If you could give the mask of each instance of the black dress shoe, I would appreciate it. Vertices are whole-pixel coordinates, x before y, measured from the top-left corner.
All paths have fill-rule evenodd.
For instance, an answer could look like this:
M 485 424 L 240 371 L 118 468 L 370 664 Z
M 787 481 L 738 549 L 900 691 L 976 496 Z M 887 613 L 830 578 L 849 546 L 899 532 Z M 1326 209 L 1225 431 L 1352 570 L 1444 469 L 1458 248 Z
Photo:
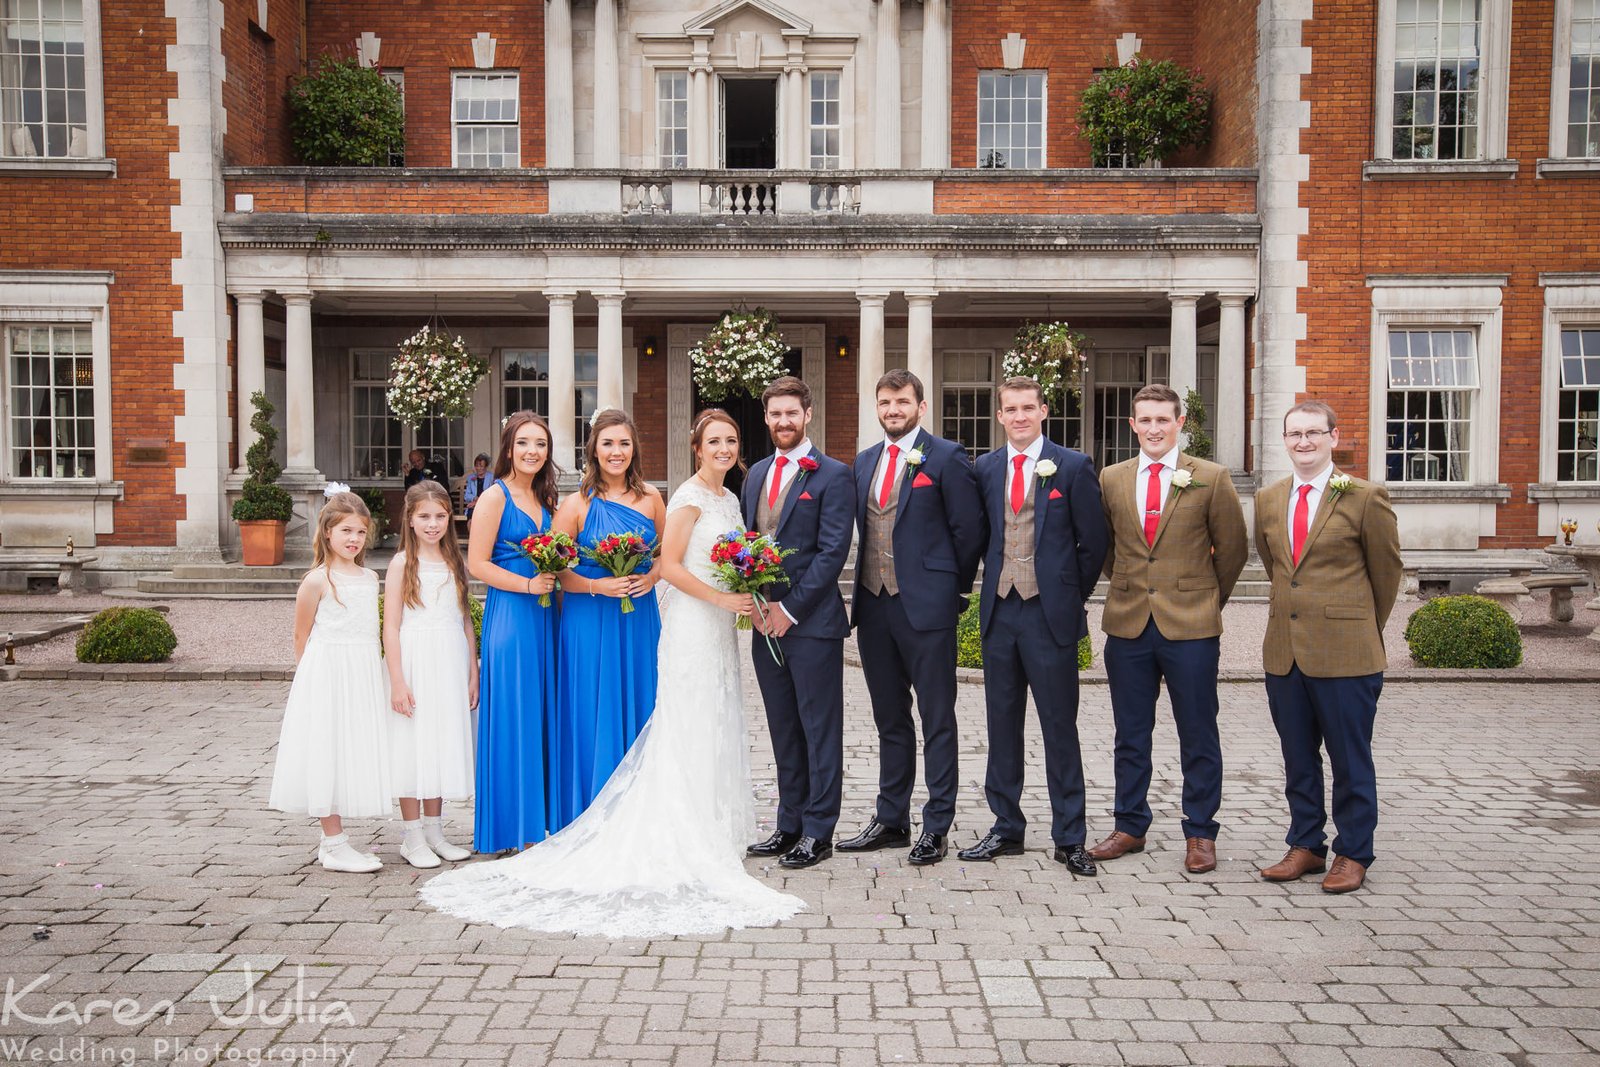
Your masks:
M 786 831 L 777 830 L 767 839 L 747 847 L 747 855 L 762 857 L 782 856 L 790 850 L 801 838 L 800 834 Z
M 902 848 L 910 844 L 910 828 L 896 828 L 888 826 L 874 818 L 861 833 L 854 837 L 838 843 L 837 850 L 847 852 L 870 851 L 888 848 Z
M 1086 848 L 1080 844 L 1071 846 L 1058 846 L 1053 850 L 1052 857 L 1055 861 L 1062 863 L 1075 875 L 1095 878 L 1097 871 L 1095 861 L 1090 857 Z
M 1025 850 L 1021 841 L 1005 838 L 991 831 L 974 846 L 958 851 L 958 858 L 970 861 L 991 861 L 1001 856 L 1022 854 Z
M 909 864 L 920 866 L 933 864 L 942 860 L 947 854 L 946 835 L 923 832 L 908 854 Z
M 831 842 L 803 836 L 791 849 L 780 858 L 779 862 L 782 867 L 790 869 L 801 869 L 810 867 L 830 857 L 833 852 L 833 846 Z

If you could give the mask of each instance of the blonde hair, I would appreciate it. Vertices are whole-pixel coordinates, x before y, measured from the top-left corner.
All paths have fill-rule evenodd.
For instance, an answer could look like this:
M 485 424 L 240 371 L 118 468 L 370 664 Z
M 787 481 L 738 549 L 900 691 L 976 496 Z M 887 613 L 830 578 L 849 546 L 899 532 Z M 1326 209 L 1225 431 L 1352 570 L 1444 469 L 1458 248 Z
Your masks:
M 465 563 L 450 515 L 453 507 L 449 493 L 437 482 L 425 479 L 411 486 L 405 493 L 401 532 L 401 550 L 404 555 L 401 589 L 403 606 L 418 608 L 423 606 L 417 572 L 420 542 L 412 523 L 415 512 L 423 503 L 432 502 L 442 505 L 447 516 L 447 525 L 439 543 L 440 552 L 453 577 L 459 606 L 463 617 L 471 618 Z
M 356 516 L 363 520 L 367 530 L 366 540 L 352 561 L 358 566 L 364 566 L 367 549 L 371 545 L 375 531 L 370 511 L 364 501 L 352 491 L 342 491 L 329 497 L 318 515 L 316 536 L 313 547 L 314 567 L 323 567 L 330 577 L 329 584 L 334 600 L 342 605 L 331 578 L 331 568 L 336 555 L 329 546 L 329 539 L 333 528 L 343 517 Z

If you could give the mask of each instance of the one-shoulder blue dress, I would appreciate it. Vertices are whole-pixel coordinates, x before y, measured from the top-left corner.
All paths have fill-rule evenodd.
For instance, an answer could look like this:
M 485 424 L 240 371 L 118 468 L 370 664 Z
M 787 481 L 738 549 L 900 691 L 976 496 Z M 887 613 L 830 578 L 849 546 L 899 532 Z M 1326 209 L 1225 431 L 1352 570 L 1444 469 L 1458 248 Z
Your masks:
M 661 626 L 656 593 L 652 592 L 634 597 L 635 611 L 623 614 L 620 598 L 582 593 L 564 592 L 560 625 L 558 682 L 549 789 L 552 832 L 579 816 L 599 793 L 653 712 L 656 700 L 658 644 Z M 581 549 L 591 549 L 607 535 L 632 531 L 650 544 L 658 538 L 654 521 L 637 509 L 597 497 L 591 499 L 577 541 Z M 584 559 L 573 571 L 587 578 L 609 578 L 610 571 Z
M 540 607 L 537 595 L 490 588 L 486 598 L 480 652 L 480 698 L 478 712 L 474 845 L 478 852 L 494 852 L 540 841 L 560 827 L 550 816 L 548 793 L 551 718 L 554 712 L 557 676 L 556 651 L 559 612 L 555 595 L 551 607 Z M 549 531 L 550 515 L 542 511 L 537 521 L 522 511 L 503 484 L 496 481 L 485 494 L 498 487 L 506 501 L 491 554 L 492 563 L 520 576 L 536 576 L 534 565 L 512 547 L 530 534 Z

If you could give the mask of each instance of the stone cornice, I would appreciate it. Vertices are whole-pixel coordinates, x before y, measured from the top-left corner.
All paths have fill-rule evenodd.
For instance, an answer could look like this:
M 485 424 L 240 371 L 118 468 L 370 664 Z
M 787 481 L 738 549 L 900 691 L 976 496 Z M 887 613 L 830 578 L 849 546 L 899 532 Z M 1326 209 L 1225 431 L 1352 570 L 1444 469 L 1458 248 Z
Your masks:
M 1253 168 L 1159 168 L 1141 169 L 1063 168 L 1024 170 L 967 168 L 925 169 L 775 170 L 579 168 L 500 168 L 492 169 L 271 166 L 267 167 L 223 167 L 224 179 L 262 179 L 361 182 L 393 182 L 399 180 L 444 181 L 547 181 L 551 179 L 687 180 L 699 179 L 730 183 L 793 180 L 959 180 L 993 182 L 1086 182 L 1141 185 L 1188 181 L 1255 181 L 1259 173 Z

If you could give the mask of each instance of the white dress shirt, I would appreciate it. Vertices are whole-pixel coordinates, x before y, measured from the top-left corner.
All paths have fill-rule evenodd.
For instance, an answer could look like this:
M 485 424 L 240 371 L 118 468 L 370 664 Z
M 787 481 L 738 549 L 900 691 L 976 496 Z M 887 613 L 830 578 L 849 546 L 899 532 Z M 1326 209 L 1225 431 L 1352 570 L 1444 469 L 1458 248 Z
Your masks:
M 1027 487 L 1032 485 L 1036 465 L 1042 453 L 1044 438 L 1042 434 L 1020 452 L 1008 441 L 1007 447 L 1007 462 L 1005 474 L 1004 492 L 1006 501 L 1010 500 L 1011 487 L 1015 474 L 1015 456 L 1020 455 L 1026 456 L 1022 471 L 1026 497 Z
M 1320 500 L 1335 469 L 1331 463 L 1310 480 L 1301 479 L 1296 473 L 1290 492 L 1286 517 L 1291 553 L 1293 549 L 1293 522 L 1301 485 L 1311 485 L 1311 491 L 1307 496 L 1308 517 L 1307 522 L 1308 533 L 1317 513 Z
M 899 439 L 886 437 L 877 467 L 871 485 L 871 499 L 875 501 L 880 498 L 886 475 L 892 485 L 907 462 L 907 454 L 915 445 L 920 436 L 920 428 L 911 431 Z M 889 446 L 895 446 L 898 450 L 898 455 L 893 458 L 893 470 L 889 467 L 891 460 L 889 452 Z
M 769 498 L 774 478 L 781 478 L 778 491 L 780 498 L 799 471 L 798 460 L 809 455 L 813 447 L 808 437 L 802 440 L 794 449 L 776 452 L 763 488 L 763 499 Z M 780 473 L 775 456 L 783 456 L 787 460 Z
M 1156 462 L 1162 463 L 1162 468 L 1158 475 L 1160 486 L 1160 508 L 1164 512 L 1174 473 L 1181 458 L 1181 446 L 1176 446 L 1165 455 L 1156 459 L 1151 458 L 1141 450 L 1135 482 L 1135 507 L 1142 519 L 1147 498 L 1149 468 Z

